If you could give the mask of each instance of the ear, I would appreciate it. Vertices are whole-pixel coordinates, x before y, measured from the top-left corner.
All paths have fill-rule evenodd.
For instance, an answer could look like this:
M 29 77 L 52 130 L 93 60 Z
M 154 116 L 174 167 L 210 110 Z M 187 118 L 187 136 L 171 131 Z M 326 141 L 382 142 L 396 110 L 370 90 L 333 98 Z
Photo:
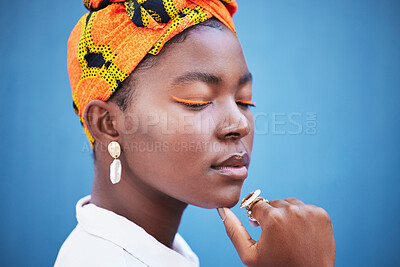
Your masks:
M 118 106 L 114 103 L 110 102 L 106 102 L 99 100 L 93 100 L 89 102 L 85 109 L 84 115 L 84 119 L 87 127 L 94 140 L 104 146 L 107 147 L 111 141 L 117 141 L 120 134 L 118 127 L 117 119 L 122 115 L 122 113 Z

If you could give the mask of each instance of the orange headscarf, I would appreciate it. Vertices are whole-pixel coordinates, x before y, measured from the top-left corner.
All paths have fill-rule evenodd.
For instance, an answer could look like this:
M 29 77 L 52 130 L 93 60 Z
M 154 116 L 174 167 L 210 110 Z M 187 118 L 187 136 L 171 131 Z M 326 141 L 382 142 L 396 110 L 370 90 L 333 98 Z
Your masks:
M 90 11 L 81 18 L 73 30 L 68 41 L 68 69 L 72 91 L 74 109 L 79 116 L 87 136 L 93 147 L 94 141 L 87 128 L 83 116 L 86 105 L 92 100 L 97 99 L 107 101 L 117 88 L 129 75 L 146 55 L 148 53 L 157 55 L 166 42 L 189 27 L 204 21 L 214 16 L 235 33 L 232 17 L 238 8 L 235 0 L 133 0 L 126 1 L 120 0 L 84 0 L 84 4 Z

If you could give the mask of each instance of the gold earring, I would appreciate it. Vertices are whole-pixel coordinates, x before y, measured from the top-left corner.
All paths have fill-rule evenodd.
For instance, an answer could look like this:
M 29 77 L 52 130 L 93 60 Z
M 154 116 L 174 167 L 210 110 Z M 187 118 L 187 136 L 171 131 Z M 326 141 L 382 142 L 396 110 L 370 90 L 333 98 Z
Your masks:
M 113 184 L 115 184 L 119 182 L 121 178 L 121 172 L 122 168 L 120 160 L 117 158 L 120 156 L 121 150 L 119 143 L 115 141 L 113 141 L 109 143 L 108 147 L 108 151 L 109 153 L 114 159 L 110 166 L 110 179 Z

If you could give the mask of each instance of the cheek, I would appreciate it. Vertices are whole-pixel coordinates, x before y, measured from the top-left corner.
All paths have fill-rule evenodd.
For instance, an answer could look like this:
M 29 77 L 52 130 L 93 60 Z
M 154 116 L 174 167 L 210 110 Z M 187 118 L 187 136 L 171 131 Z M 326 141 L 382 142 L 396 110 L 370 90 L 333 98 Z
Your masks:
M 195 147 L 208 142 L 212 136 L 213 132 L 212 126 L 208 125 L 201 114 L 194 114 L 189 113 L 185 114 L 181 112 L 171 112 L 169 113 L 163 113 L 160 118 L 159 123 L 150 129 L 145 137 L 149 142 L 156 140 L 164 142 L 168 147 L 167 152 L 174 154 L 178 157 L 185 157 L 195 152 L 201 152 L 197 149 L 196 151 Z
M 169 149 L 161 156 L 168 158 L 168 162 L 175 166 L 179 166 L 175 175 L 185 177 L 197 175 L 204 169 L 208 158 L 209 146 L 213 139 L 214 132 L 212 126 L 207 123 L 207 118 L 198 113 L 199 114 L 186 114 L 172 115 L 160 123 L 165 130 L 166 126 L 170 130 L 170 134 L 164 134 L 162 137 Z
M 144 179 L 156 187 L 165 186 L 170 183 L 181 184 L 181 180 L 198 175 L 204 171 L 208 158 L 208 150 L 207 146 L 211 143 L 213 131 L 211 126 L 204 122 L 204 118 L 199 117 L 199 114 L 189 114 L 183 115 L 182 112 L 171 112 L 169 113 L 158 111 L 151 114 L 141 115 L 139 119 L 139 126 L 135 132 L 125 136 L 129 151 L 126 151 L 128 164 L 135 176 Z M 196 183 L 201 183 L 201 180 L 197 180 Z
M 232 182 L 217 177 L 210 174 L 210 168 L 215 159 L 226 155 L 230 150 L 221 150 L 225 146 L 219 142 L 216 135 L 216 125 L 211 112 L 204 112 L 192 113 L 173 110 L 168 114 L 162 110 L 154 110 L 151 116 L 142 114 L 138 130 L 125 136 L 125 143 L 129 144 L 130 150 L 126 151 L 127 157 L 127 168 L 134 179 L 139 179 L 144 183 L 174 198 L 193 205 L 209 208 L 219 206 L 233 206 L 238 200 L 243 182 Z M 254 126 L 253 118 L 250 113 L 246 117 L 249 122 L 249 134 L 242 139 L 243 144 L 250 155 L 252 149 Z M 235 148 L 229 145 L 229 149 Z

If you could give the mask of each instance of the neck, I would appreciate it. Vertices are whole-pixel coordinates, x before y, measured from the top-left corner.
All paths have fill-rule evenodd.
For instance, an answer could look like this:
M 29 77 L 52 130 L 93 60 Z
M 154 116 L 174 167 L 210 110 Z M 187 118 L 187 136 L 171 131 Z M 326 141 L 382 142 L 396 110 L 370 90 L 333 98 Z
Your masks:
M 95 172 L 93 185 L 91 202 L 98 206 L 112 211 L 128 219 L 138 225 L 164 245 L 171 248 L 175 235 L 177 232 L 183 212 L 187 204 L 179 201 L 168 196 L 143 183 L 140 179 L 127 175 L 123 173 L 121 180 L 118 184 L 113 185 L 109 180 L 108 174 L 110 170 L 101 170 L 95 166 Z

